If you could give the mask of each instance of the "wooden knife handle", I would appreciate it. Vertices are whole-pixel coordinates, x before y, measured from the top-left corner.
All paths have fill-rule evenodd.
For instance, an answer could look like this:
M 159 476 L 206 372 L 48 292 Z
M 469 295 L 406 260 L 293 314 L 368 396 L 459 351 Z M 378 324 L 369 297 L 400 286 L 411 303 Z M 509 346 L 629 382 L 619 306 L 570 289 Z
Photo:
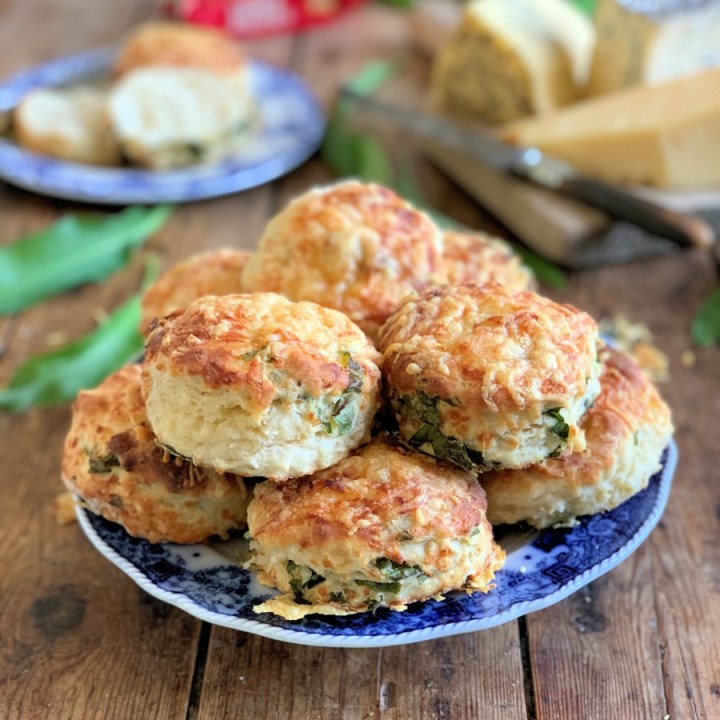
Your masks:
M 613 217 L 628 221 L 649 232 L 671 240 L 683 246 L 709 249 L 716 242 L 715 233 L 709 223 L 699 216 L 677 212 L 640 198 L 600 181 L 577 177 L 572 177 L 565 180 L 559 189 L 563 193 L 603 210 Z

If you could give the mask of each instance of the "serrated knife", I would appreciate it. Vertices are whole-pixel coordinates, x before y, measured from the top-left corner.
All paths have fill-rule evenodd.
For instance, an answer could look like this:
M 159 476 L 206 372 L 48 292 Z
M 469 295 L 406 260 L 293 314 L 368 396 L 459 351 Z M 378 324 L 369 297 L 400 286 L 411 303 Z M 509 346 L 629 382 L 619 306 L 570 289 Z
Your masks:
M 429 115 L 419 111 L 394 105 L 374 97 L 359 93 L 348 87 L 343 87 L 340 93 L 341 97 L 417 135 L 466 154 L 495 170 L 507 173 L 548 189 L 555 191 L 604 211 L 611 216 L 631 223 L 649 232 L 687 247 L 711 248 L 715 242 L 715 234 L 709 223 L 699 216 L 674 211 L 638 197 L 615 186 L 583 176 L 568 163 L 548 155 L 534 147 L 519 147 L 504 143 L 487 132 L 471 130 L 441 118 Z

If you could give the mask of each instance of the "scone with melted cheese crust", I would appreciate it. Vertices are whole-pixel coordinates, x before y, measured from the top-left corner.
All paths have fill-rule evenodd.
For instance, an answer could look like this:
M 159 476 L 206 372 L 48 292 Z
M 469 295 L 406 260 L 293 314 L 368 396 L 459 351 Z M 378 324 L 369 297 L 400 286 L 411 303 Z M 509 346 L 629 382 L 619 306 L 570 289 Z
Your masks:
M 586 436 L 586 450 L 562 458 L 546 460 L 539 464 L 519 470 L 508 470 L 483 474 L 480 478 L 488 496 L 488 516 L 493 524 L 526 522 L 538 528 L 573 524 L 578 516 L 597 513 L 612 509 L 646 487 L 651 477 L 659 468 L 659 462 L 672 434 L 671 412 L 653 385 L 632 358 L 615 350 L 603 349 L 601 353 L 602 369 L 600 394 L 580 424 Z
M 197 464 L 246 476 L 285 478 L 310 473 L 335 463 L 354 448 L 367 441 L 379 401 L 380 384 L 379 355 L 361 330 L 342 314 L 309 302 L 295 303 L 271 293 L 201 297 L 182 310 L 158 321 L 147 338 L 144 366 L 144 395 L 151 424 L 160 441 L 175 453 L 191 459 Z
M 62 473 L 63 482 L 92 511 L 120 524 L 132 535 L 154 542 L 197 543 L 215 535 L 226 536 L 230 530 L 245 526 L 249 494 L 242 478 L 197 467 L 184 460 L 172 457 L 157 444 L 149 424 L 141 395 L 141 370 L 139 365 L 129 365 L 114 373 L 95 389 L 82 391 L 74 402 L 71 428 L 65 440 Z
M 522 467 L 585 447 L 584 436 L 577 424 L 598 393 L 597 326 L 590 316 L 572 307 L 559 304 L 531 292 L 510 293 L 496 284 L 439 287 L 405 303 L 383 326 L 379 340 L 389 398 L 404 439 L 414 447 L 469 469 Z
M 443 235 L 443 251 L 440 271 L 437 277 L 438 284 L 460 285 L 472 283 L 480 285 L 489 282 L 496 282 L 512 292 L 534 289 L 536 285 L 534 275 L 507 243 L 500 239 L 483 233 L 466 233 L 454 231 L 446 231 Z
M 249 532 L 251 536 L 251 566 L 258 571 L 258 580 L 284 593 L 254 608 L 255 612 L 271 612 L 292 620 L 314 613 L 342 615 L 385 607 L 403 611 L 408 604 L 460 589 L 471 592 L 491 590 L 494 573 L 504 564 L 504 552 L 494 543 L 492 529 L 486 518 L 486 503 L 484 494 L 475 476 L 379 437 L 333 466 L 310 476 L 279 483 L 264 482 L 256 486 L 249 510 Z
M 430 218 L 387 188 L 352 180 L 310 190 L 294 200 L 268 224 L 254 256 L 246 266 L 243 279 L 248 290 L 280 293 L 293 300 L 309 300 L 343 312 L 372 337 L 405 296 L 429 285 L 433 273 L 439 272 L 442 249 L 441 233 Z
M 139 68 L 151 66 L 192 67 L 200 68 L 220 74 L 230 75 L 246 69 L 247 60 L 244 52 L 221 31 L 213 28 L 168 21 L 154 21 L 141 24 L 128 35 L 123 42 L 113 66 L 113 75 L 120 77 Z
M 251 254 L 250 252 L 230 249 L 219 249 L 195 255 L 172 267 L 153 283 L 142 298 L 140 331 L 147 335 L 152 321 L 186 307 L 194 300 L 206 295 L 222 295 L 242 293 L 241 273 Z

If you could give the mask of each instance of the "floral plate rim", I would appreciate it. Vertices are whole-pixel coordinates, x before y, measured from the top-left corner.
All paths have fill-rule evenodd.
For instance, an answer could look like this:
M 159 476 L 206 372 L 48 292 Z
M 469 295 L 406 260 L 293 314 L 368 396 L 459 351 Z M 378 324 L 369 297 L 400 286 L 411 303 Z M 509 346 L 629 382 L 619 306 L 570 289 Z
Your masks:
M 310 88 L 300 76 L 289 70 L 251 57 L 249 64 L 251 82 L 264 90 L 253 94 L 259 119 L 256 129 L 239 152 L 216 163 L 164 171 L 133 168 L 95 166 L 58 159 L 27 150 L 8 137 L 0 137 L 0 179 L 26 190 L 62 199 L 107 205 L 183 203 L 227 195 L 256 187 L 286 174 L 307 160 L 321 145 L 326 123 L 324 112 Z M 9 113 L 26 93 L 32 89 L 63 86 L 90 80 L 106 74 L 116 50 L 110 46 L 98 49 L 76 53 L 40 63 L 0 81 L 0 113 Z
M 223 614 L 204 607 L 186 595 L 160 587 L 149 578 L 144 571 L 122 556 L 103 539 L 93 525 L 88 511 L 78 505 L 76 511 L 81 527 L 93 546 L 107 559 L 131 578 L 134 582 L 151 595 L 183 610 L 201 620 L 217 625 L 287 642 L 312 646 L 335 647 L 382 647 L 413 643 L 487 629 L 509 622 L 524 615 L 544 609 L 562 600 L 582 587 L 617 566 L 638 548 L 647 538 L 659 521 L 667 504 L 677 463 L 678 453 L 676 444 L 672 440 L 665 451 L 662 467 L 652 480 L 658 483 L 656 498 L 642 523 L 627 542 L 602 560 L 566 582 L 561 582 L 555 590 L 538 598 L 515 603 L 506 609 L 489 617 L 436 624 L 420 629 L 379 635 L 330 634 L 268 624 L 260 619 L 254 620 Z

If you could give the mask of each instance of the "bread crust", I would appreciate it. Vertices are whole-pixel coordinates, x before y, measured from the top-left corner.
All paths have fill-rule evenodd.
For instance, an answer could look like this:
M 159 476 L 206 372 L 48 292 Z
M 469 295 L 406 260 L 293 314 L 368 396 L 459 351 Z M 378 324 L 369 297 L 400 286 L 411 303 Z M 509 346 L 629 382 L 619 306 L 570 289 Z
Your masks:
M 403 437 L 425 451 L 438 454 L 437 446 L 456 441 L 482 456 L 476 461 L 469 452 L 468 467 L 522 467 L 544 459 L 548 454 L 582 449 L 585 441 L 577 423 L 598 391 L 597 326 L 590 316 L 568 305 L 562 305 L 531 292 L 510 293 L 495 282 L 481 286 L 439 287 L 406 302 L 380 330 L 380 345 L 388 393 Z
M 600 394 L 581 422 L 587 443 L 585 451 L 562 458 L 548 460 L 524 469 L 485 473 L 480 478 L 488 496 L 488 515 L 493 524 L 527 522 L 540 528 L 556 525 L 572 525 L 578 516 L 603 512 L 614 508 L 647 486 L 650 478 L 659 468 L 660 457 L 670 440 L 673 429 L 670 411 L 655 387 L 632 358 L 625 354 L 605 347 L 601 353 L 602 368 Z
M 277 292 L 295 300 L 310 300 L 345 313 L 372 337 L 384 321 L 397 307 L 404 297 L 428 286 L 434 273 L 439 272 L 442 250 L 441 234 L 429 217 L 386 188 L 353 180 L 310 190 L 294 200 L 268 224 L 254 256 L 245 268 L 243 279 L 249 291 Z
M 182 310 L 194 300 L 206 295 L 222 295 L 242 293 L 241 272 L 252 254 L 248 251 L 225 249 L 217 249 L 195 255 L 171 267 L 147 289 L 142 299 L 140 331 L 145 335 L 149 332 L 150 326 L 154 319 L 163 317 L 177 310 Z
M 141 370 L 139 365 L 127 365 L 111 375 L 97 388 L 80 392 L 73 405 L 72 424 L 65 441 L 61 476 L 66 486 L 92 511 L 122 525 L 132 535 L 156 542 L 196 543 L 215 535 L 227 536 L 229 530 L 244 527 L 249 496 L 242 478 L 193 466 L 188 462 L 172 457 L 158 445 L 149 424 L 140 390 Z
M 342 314 L 312 303 L 295 303 L 271 293 L 203 297 L 152 325 L 146 346 L 143 390 L 151 423 L 160 440 L 199 464 L 243 474 L 282 478 L 302 474 L 328 466 L 366 440 L 378 406 L 380 385 L 379 356 L 360 329 Z
M 503 552 L 493 543 L 492 530 L 485 516 L 486 505 L 483 491 L 474 476 L 403 447 L 387 438 L 376 439 L 354 452 L 334 466 L 314 474 L 279 484 L 263 483 L 257 486 L 249 511 L 252 559 L 260 580 L 287 593 L 259 608 L 293 618 L 314 612 L 346 613 L 362 611 L 380 605 L 402 610 L 410 603 L 457 589 L 487 591 L 492 585 L 492 577 L 503 561 Z M 300 590 L 291 585 L 294 566 L 308 568 L 326 580 Z M 388 580 L 398 581 L 394 587 L 387 587 Z

